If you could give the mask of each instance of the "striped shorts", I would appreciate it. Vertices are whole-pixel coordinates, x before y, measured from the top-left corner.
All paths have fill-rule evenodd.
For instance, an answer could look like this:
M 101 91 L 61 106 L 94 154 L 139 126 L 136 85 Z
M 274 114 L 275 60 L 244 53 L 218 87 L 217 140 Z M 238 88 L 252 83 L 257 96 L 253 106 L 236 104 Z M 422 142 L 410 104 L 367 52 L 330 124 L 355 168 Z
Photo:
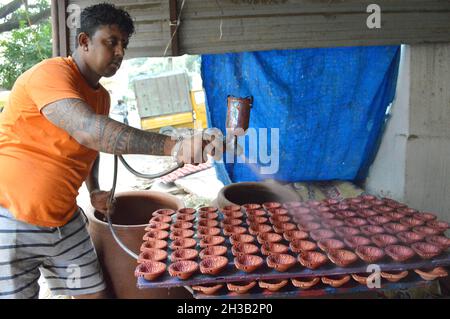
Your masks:
M 39 298 L 39 286 L 38 281 L 42 273 L 47 282 L 50 290 L 54 295 L 66 295 L 71 296 L 94 293 L 105 289 L 105 285 L 94 247 L 87 230 L 87 219 L 80 208 L 67 224 L 61 227 L 42 227 L 33 225 L 16 220 L 8 210 L 0 206 L 0 299 L 25 298 Z

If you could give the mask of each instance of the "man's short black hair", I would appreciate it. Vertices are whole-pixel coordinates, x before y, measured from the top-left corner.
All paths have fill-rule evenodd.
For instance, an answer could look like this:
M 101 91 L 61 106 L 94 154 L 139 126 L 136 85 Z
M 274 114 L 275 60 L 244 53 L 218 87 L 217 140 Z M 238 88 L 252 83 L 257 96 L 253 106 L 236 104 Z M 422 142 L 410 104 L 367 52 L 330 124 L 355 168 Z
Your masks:
M 80 27 L 78 30 L 77 35 L 83 32 L 92 37 L 95 33 L 99 27 L 107 25 L 117 25 L 121 31 L 127 33 L 129 37 L 134 33 L 134 25 L 131 17 L 128 12 L 117 7 L 112 4 L 106 3 L 102 3 L 87 7 L 81 12 L 80 21 Z

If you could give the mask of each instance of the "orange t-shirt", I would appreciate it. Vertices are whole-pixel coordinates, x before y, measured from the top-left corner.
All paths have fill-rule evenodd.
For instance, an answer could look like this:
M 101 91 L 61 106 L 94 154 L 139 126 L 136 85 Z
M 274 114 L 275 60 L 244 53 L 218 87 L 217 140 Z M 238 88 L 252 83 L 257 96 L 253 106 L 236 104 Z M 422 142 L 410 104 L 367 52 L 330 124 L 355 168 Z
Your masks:
M 19 77 L 14 85 L 7 104 L 0 116 L 0 205 L 10 210 L 16 219 L 40 226 L 59 227 L 68 222 L 77 209 L 76 199 L 79 189 L 89 173 L 98 152 L 81 145 L 65 131 L 51 123 L 40 112 L 43 107 L 58 100 L 70 98 L 78 98 L 83 100 L 94 109 L 97 114 L 108 115 L 110 100 L 108 92 L 100 85 L 98 89 L 91 88 L 80 73 L 73 59 L 59 57 L 46 60 L 34 66 Z

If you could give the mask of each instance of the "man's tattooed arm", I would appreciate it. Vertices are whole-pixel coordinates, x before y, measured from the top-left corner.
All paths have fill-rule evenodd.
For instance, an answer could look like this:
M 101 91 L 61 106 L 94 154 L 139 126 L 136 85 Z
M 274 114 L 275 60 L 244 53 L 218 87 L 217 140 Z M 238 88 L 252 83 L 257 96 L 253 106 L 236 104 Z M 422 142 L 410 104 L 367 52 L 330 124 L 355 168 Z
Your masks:
M 64 99 L 45 106 L 42 110 L 43 115 L 51 122 L 64 130 L 81 144 L 92 149 L 99 151 L 118 155 L 123 154 L 169 155 L 176 142 L 166 135 L 136 129 L 111 119 L 106 116 L 95 114 L 90 106 L 80 99 Z

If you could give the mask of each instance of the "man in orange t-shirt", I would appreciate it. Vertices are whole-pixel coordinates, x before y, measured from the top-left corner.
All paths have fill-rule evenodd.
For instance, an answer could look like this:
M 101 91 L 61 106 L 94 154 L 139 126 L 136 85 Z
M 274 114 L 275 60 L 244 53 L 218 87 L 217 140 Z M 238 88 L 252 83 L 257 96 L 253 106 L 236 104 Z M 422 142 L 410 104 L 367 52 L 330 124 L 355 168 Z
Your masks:
M 33 67 L 18 78 L 12 90 L 9 101 L 0 117 L 0 272 L 0 298 L 37 298 L 39 291 L 38 280 L 41 271 L 53 293 L 84 297 L 105 297 L 105 286 L 94 248 L 86 229 L 86 221 L 76 203 L 77 191 L 85 180 L 90 193 L 92 205 L 99 211 L 106 212 L 106 202 L 109 192 L 100 191 L 97 176 L 99 151 L 114 154 L 138 154 L 171 155 L 173 149 L 177 149 L 177 160 L 184 163 L 191 162 L 203 151 L 203 145 L 194 147 L 198 139 L 186 138 L 178 142 L 167 136 L 136 129 L 108 118 L 110 102 L 109 94 L 99 83 L 100 78 L 113 76 L 120 67 L 130 37 L 134 31 L 133 23 L 128 13 L 110 4 L 99 4 L 87 8 L 81 12 L 81 27 L 77 36 L 77 49 L 70 58 L 59 57 L 46 60 Z M 68 268 L 75 264 L 78 268 L 79 279 L 75 286 L 70 284 Z

